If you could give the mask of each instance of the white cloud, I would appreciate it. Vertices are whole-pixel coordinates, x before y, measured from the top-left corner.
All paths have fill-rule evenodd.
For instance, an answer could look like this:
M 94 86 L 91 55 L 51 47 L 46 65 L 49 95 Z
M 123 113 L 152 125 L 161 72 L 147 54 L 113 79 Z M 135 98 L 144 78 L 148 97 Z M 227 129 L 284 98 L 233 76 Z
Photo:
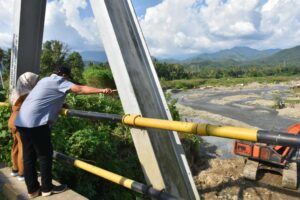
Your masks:
M 144 17 L 140 19 L 141 25 L 147 41 L 149 44 L 151 53 L 155 56 L 166 57 L 187 55 L 193 53 L 197 53 L 215 51 L 236 46 L 248 46 L 261 49 L 274 48 L 285 48 L 298 45 L 300 44 L 300 1 L 296 0 L 269 0 L 267 1 L 253 0 L 186 0 L 163 0 L 163 2 L 152 8 L 148 8 Z
M 269 37 L 260 44 L 256 45 L 262 48 L 265 46 L 285 48 L 285 47 L 299 45 L 300 41 L 300 1 L 296 0 L 270 0 L 262 7 L 261 12 L 262 17 L 261 24 L 261 31 L 266 33 L 270 35 Z
M 98 50 L 103 49 L 101 40 L 100 35 L 93 16 L 91 15 L 83 17 L 81 14 L 83 12 L 87 12 L 87 0 L 72 0 L 72 2 L 69 0 L 52 0 L 47 3 L 45 20 L 44 35 L 44 40 L 58 40 L 62 41 L 67 44 L 71 49 L 76 50 Z M 0 0 L 0 47 L 5 48 L 9 48 L 11 45 L 12 36 L 13 12 L 13 0 Z
M 182 56 L 206 52 L 210 52 L 237 46 L 248 46 L 261 49 L 274 48 L 285 48 L 300 45 L 300 0 L 179 0 L 163 0 L 162 2 L 153 7 L 147 9 L 143 17 L 139 18 L 144 34 L 152 55 L 160 57 Z M 56 39 L 65 42 L 74 50 L 96 50 L 103 49 L 99 32 L 92 14 L 85 14 L 91 11 L 87 0 L 48 0 L 47 7 L 44 34 L 44 40 Z M 0 0 L 0 47 L 8 48 L 11 44 L 11 40 L 13 12 L 13 0 Z M 143 1 L 137 1 L 140 5 Z
M 8 48 L 11 46 L 12 36 L 11 34 L 12 30 L 13 12 L 13 1 L 1 0 L 0 3 L 0 43 L 0 47 L 4 48 Z
M 95 20 L 93 16 L 87 17 L 82 17 L 80 12 L 86 12 L 85 9 L 87 9 L 87 0 L 72 0 L 71 4 L 69 0 L 53 0 L 55 1 L 48 2 L 46 11 L 45 24 L 45 31 L 44 40 L 50 40 L 54 39 L 58 40 L 63 41 L 69 45 L 72 49 L 79 50 L 96 50 L 103 49 L 101 40 L 100 36 Z

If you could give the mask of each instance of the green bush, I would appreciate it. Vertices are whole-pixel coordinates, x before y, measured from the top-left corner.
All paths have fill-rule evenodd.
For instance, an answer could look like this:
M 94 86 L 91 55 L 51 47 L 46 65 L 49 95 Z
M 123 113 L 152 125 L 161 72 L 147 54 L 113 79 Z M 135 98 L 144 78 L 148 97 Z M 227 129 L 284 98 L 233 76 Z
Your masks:
M 132 140 L 131 135 L 128 128 L 118 124 L 78 118 L 72 118 L 60 117 L 52 128 L 52 142 L 55 150 L 113 172 L 141 182 L 145 182 L 143 176 L 142 172 Z M 94 175 L 63 163 L 54 162 L 53 169 L 53 174 L 55 179 L 67 184 L 74 190 L 91 199 L 135 199 L 138 194 Z M 122 108 L 119 98 L 101 95 L 91 95 L 87 96 L 79 95 L 68 95 L 67 102 L 69 106 L 76 109 L 110 113 L 115 113 L 122 114 Z M 10 165 L 10 152 L 12 144 L 11 135 L 8 130 L 7 123 L 11 110 L 7 107 L 0 107 L 0 161 Z
M 1 102 L 5 101 L 6 97 L 5 99 L 5 91 L 1 90 L 3 91 L 0 90 L 0 102 Z
M 104 122 L 79 118 L 70 118 L 60 117 L 53 127 L 53 137 L 52 137 L 54 148 L 58 151 L 105 169 L 138 181 L 144 182 L 143 175 L 131 137 L 129 129 L 120 125 L 114 123 Z M 137 194 L 96 176 L 62 164 L 55 163 L 54 168 L 54 174 L 56 179 L 66 183 L 72 188 L 90 199 L 134 199 Z M 72 108 L 81 110 L 110 113 L 122 114 L 122 107 L 119 99 L 115 97 L 100 95 L 91 95 L 87 96 L 77 95 L 69 95 L 66 102 Z
M 207 86 L 230 86 L 240 84 L 247 84 L 255 82 L 262 83 L 275 83 L 286 82 L 292 80 L 300 80 L 299 76 L 275 76 L 273 77 L 255 77 L 233 78 L 223 78 L 217 79 L 213 78 L 209 79 L 199 79 L 179 80 L 175 80 L 169 81 L 161 80 L 161 84 L 164 89 L 190 89 L 202 87 Z
M 55 150 L 83 161 L 143 183 L 145 182 L 141 167 L 134 147 L 129 128 L 122 125 L 108 122 L 85 119 L 75 117 L 69 118 L 60 116 L 52 128 L 52 142 Z M 53 167 L 53 178 L 67 184 L 71 188 L 90 199 L 101 199 L 105 200 L 118 199 L 130 200 L 142 196 L 134 192 L 89 173 L 64 163 L 60 163 L 55 161 Z M 69 94 L 66 101 L 70 108 L 81 110 L 120 114 L 123 114 L 121 103 L 119 99 L 113 96 L 95 95 L 86 96 Z M 10 115 L 10 108 L 0 107 L 0 156 L 1 162 L 10 164 L 10 151 L 12 144 L 11 136 L 7 126 L 7 121 Z M 173 100 L 169 105 L 172 115 L 175 120 L 179 120 L 179 114 L 175 106 L 176 100 Z M 191 152 L 191 145 L 196 144 L 193 137 L 191 142 L 186 142 L 184 138 L 184 144 L 188 144 L 187 152 Z
M 8 120 L 10 116 L 10 109 L 7 107 L 0 107 L 0 148 L 0 162 L 3 163 L 10 164 L 11 160 L 10 152 L 11 150 L 12 143 L 11 134 L 8 128 Z
M 112 74 L 112 73 L 109 68 L 105 67 L 96 66 L 92 65 L 94 66 L 90 66 L 85 69 L 83 75 L 84 78 L 86 83 L 91 86 L 103 88 L 116 88 Z

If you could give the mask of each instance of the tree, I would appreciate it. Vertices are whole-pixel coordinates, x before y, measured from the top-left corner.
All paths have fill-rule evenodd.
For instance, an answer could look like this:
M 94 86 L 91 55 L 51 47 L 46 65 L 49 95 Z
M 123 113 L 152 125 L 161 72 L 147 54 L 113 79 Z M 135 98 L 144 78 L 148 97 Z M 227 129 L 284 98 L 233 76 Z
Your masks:
M 9 49 L 6 51 L 0 48 L 0 62 L 2 62 L 3 66 L 2 66 L 4 71 L 3 72 L 3 79 L 6 80 L 8 79 L 9 75 L 9 71 L 11 56 L 11 49 Z
M 46 41 L 43 45 L 41 60 L 41 71 L 42 75 L 46 75 L 53 72 L 58 66 L 63 66 L 64 64 L 65 58 L 69 50 L 66 44 L 56 40 L 52 40 L 50 41 Z
M 183 79 L 188 78 L 188 75 L 186 71 L 183 66 L 179 64 L 175 64 L 161 63 L 156 61 L 155 63 L 154 61 L 155 68 L 159 78 L 163 79 L 164 80 L 168 80 Z
M 5 67 L 7 70 L 9 68 L 11 60 L 11 48 L 8 49 L 8 50 L 4 52 L 3 59 L 4 60 L 2 60 Z
M 6 51 L 0 48 L 0 62 L 2 61 L 5 68 L 5 69 L 9 69 L 8 68 L 10 64 L 11 56 L 11 50 L 10 48 Z
M 84 69 L 84 63 L 81 56 L 78 52 L 72 52 L 67 58 L 65 61 L 65 65 L 71 69 L 71 74 L 75 81 L 80 82 L 81 82 L 83 78 L 82 74 Z
M 3 59 L 4 53 L 4 50 L 0 48 L 0 63 Z

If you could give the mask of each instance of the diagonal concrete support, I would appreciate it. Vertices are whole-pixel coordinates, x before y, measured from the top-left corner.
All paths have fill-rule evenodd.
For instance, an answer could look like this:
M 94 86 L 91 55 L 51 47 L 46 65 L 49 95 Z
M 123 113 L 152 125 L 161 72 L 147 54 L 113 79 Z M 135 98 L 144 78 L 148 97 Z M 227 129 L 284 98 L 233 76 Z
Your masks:
M 172 119 L 150 56 L 130 0 L 91 0 L 91 4 L 99 27 L 104 45 L 108 58 L 125 112 L 128 113 L 140 114 L 145 117 L 149 117 L 163 119 Z M 177 133 L 168 131 L 150 129 L 146 130 L 132 129 L 131 131 L 136 149 L 148 183 L 153 185 L 156 189 L 166 189 L 167 192 L 185 199 L 200 199 L 197 191 L 179 139 Z
M 13 40 L 11 56 L 10 79 L 10 88 L 13 88 L 16 83 L 17 78 L 23 73 L 28 71 L 36 73 L 39 73 L 40 69 L 40 58 L 42 42 L 44 26 L 45 11 L 46 5 L 47 0 L 15 0 L 14 15 Z

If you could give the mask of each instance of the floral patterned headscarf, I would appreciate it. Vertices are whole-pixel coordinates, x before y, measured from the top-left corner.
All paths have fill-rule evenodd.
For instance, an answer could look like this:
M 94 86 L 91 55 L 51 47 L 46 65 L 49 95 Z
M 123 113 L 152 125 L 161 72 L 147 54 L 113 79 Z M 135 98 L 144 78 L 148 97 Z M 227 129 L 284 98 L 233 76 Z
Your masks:
M 23 74 L 18 78 L 18 79 L 16 87 L 13 89 L 10 95 L 10 102 L 13 106 L 18 99 L 21 96 L 29 94 L 30 92 L 34 87 L 38 81 L 39 76 L 38 75 L 31 72 L 27 72 Z

